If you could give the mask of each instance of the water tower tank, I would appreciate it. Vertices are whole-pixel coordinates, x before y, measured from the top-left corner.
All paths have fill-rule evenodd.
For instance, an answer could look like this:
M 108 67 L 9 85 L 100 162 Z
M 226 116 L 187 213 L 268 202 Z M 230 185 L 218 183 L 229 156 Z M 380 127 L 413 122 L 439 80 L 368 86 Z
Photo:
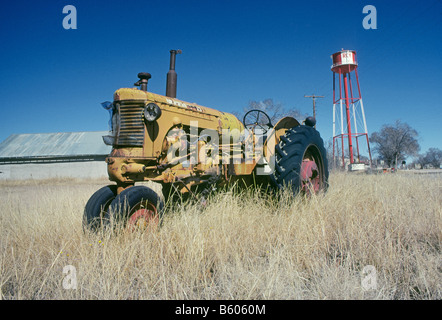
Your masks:
M 348 73 L 356 69 L 357 65 L 356 56 L 356 52 L 352 50 L 342 50 L 332 55 L 332 60 L 333 64 L 331 68 L 332 71 L 336 73 L 342 74 L 343 73 Z

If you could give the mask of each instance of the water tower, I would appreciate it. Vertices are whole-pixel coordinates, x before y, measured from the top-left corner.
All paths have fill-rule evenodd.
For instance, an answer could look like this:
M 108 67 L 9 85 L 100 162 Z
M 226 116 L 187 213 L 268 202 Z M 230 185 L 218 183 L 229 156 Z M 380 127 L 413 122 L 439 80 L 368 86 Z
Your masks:
M 347 162 L 349 162 L 349 169 L 352 170 L 365 167 L 361 164 L 360 147 L 360 138 L 365 138 L 366 143 L 368 150 L 369 165 L 371 166 L 372 161 L 369 143 L 367 127 L 361 94 L 358 76 L 358 64 L 356 58 L 356 52 L 352 50 L 341 50 L 331 56 L 333 63 L 331 67 L 333 74 L 333 164 L 345 168 L 346 162 L 346 156 L 344 142 L 348 141 L 348 149 Z M 355 82 L 357 86 L 357 92 L 354 92 L 354 82 L 352 85 L 352 74 L 354 74 Z M 338 75 L 338 89 L 336 86 L 336 75 Z M 342 163 L 335 161 L 341 157 Z

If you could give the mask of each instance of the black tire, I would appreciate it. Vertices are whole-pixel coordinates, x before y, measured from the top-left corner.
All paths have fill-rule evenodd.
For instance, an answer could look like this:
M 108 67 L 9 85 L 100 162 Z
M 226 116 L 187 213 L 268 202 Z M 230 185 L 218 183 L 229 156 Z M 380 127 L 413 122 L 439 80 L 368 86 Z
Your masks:
M 96 231 L 106 224 L 105 217 L 108 208 L 111 203 L 115 198 L 117 194 L 117 185 L 108 185 L 96 191 L 90 198 L 86 204 L 84 211 L 83 218 L 83 228 L 86 232 L 86 230 Z
M 295 195 L 301 191 L 304 192 L 304 186 L 301 177 L 301 169 L 303 164 L 303 160 L 307 158 L 315 162 L 317 169 L 315 172 L 315 177 L 319 187 L 317 191 L 326 191 L 328 187 L 328 179 L 329 175 L 327 159 L 323 141 L 318 131 L 310 126 L 299 125 L 288 130 L 284 135 L 280 137 L 280 143 L 275 148 L 275 169 L 271 176 L 271 180 L 273 185 L 277 190 L 286 187 L 290 187 Z
M 149 188 L 144 186 L 132 186 L 118 194 L 110 205 L 107 215 L 115 224 L 122 224 L 123 227 L 126 227 L 134 214 L 144 210 L 151 212 L 152 217 L 159 226 L 161 222 L 164 211 L 164 202 L 156 192 Z

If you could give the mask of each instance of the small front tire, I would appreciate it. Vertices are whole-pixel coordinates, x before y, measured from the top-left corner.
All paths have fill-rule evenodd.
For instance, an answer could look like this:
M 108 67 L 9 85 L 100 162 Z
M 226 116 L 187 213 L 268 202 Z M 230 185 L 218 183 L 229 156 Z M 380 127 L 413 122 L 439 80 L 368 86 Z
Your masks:
M 118 224 L 122 223 L 123 226 L 132 231 L 137 230 L 146 230 L 151 228 L 155 228 L 159 226 L 163 215 L 164 207 L 164 203 L 157 193 L 145 186 L 132 186 L 119 193 L 109 206 L 108 214 L 109 220 L 113 220 L 114 223 Z
M 86 204 L 84 211 L 83 218 L 83 228 L 86 232 L 86 230 L 96 231 L 101 228 L 106 224 L 105 217 L 110 204 L 115 198 L 117 194 L 117 185 L 108 185 L 96 191 L 90 198 Z

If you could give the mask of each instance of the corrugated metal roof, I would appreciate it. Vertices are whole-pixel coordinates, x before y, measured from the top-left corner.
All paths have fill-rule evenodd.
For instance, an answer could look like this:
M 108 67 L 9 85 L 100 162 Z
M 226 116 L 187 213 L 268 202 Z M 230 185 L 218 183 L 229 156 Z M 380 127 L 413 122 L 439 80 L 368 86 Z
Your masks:
M 98 131 L 96 132 L 73 132 L 51 133 L 29 134 L 13 134 L 0 144 L 0 158 L 17 157 L 31 157 L 54 156 L 68 156 L 91 155 L 106 155 L 110 153 L 111 147 L 104 144 L 102 136 L 110 134 L 108 131 Z

